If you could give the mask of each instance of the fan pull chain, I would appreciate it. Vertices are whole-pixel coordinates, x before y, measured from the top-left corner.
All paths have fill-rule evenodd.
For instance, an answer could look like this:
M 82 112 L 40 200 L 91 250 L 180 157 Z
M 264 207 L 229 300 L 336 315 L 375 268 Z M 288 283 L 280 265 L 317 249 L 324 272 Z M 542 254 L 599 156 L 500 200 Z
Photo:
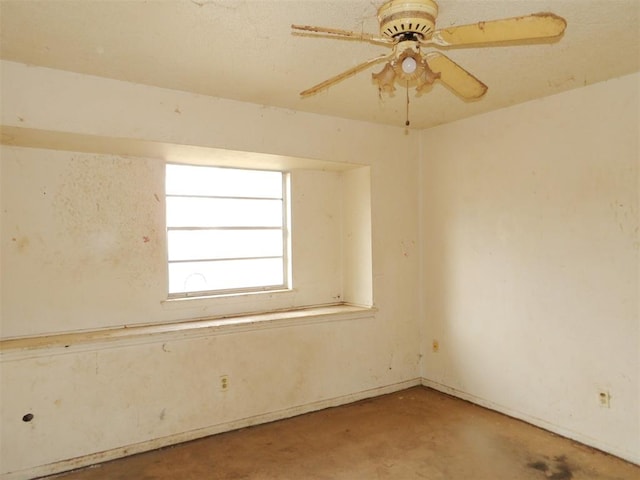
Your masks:
M 405 125 L 408 126 L 410 125 L 409 116 L 409 82 L 407 82 L 406 91 L 406 120 Z

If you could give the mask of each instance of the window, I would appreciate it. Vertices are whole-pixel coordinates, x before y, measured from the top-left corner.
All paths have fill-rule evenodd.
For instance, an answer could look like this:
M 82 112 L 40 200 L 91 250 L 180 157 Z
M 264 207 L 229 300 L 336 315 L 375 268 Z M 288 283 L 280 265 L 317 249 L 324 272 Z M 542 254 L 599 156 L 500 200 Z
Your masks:
M 173 298 L 262 291 L 288 288 L 287 175 L 283 172 L 172 164 L 166 164 L 166 214 L 168 253 L 169 296 Z

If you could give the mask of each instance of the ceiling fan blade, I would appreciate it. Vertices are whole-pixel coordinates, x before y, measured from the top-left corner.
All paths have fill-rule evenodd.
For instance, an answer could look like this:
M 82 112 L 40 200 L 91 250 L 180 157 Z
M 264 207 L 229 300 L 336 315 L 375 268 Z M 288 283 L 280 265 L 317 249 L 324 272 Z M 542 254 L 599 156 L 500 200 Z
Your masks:
M 462 46 L 479 44 L 533 40 L 557 37 L 563 33 L 567 24 L 563 18 L 551 13 L 542 12 L 530 15 L 476 23 L 437 30 L 430 39 L 422 43 L 433 44 L 444 47 L 451 46 Z
M 426 54 L 426 59 L 429 66 L 433 72 L 440 75 L 439 80 L 442 82 L 463 98 L 468 99 L 475 99 L 479 98 L 485 94 L 488 88 L 487 86 L 467 71 L 446 56 L 437 52 Z
M 386 54 L 371 59 L 339 74 L 315 86 L 301 92 L 300 95 L 303 97 L 313 95 L 325 89 L 366 69 L 373 65 L 381 62 L 390 60 L 393 56 L 393 54 Z
M 368 33 L 360 32 L 361 33 L 356 32 L 332 28 L 314 26 L 304 25 L 298 25 L 292 24 L 291 28 L 295 31 L 291 32 L 295 35 L 324 36 L 331 38 L 348 39 L 365 41 L 376 44 L 391 45 L 394 43 L 391 39 L 380 38 Z

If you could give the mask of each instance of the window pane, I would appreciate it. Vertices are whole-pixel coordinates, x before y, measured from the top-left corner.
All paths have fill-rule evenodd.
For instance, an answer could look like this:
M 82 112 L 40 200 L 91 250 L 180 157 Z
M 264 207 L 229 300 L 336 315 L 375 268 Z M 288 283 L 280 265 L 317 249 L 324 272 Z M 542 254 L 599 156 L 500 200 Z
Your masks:
M 283 274 L 283 259 L 260 259 L 258 260 L 246 260 L 174 263 L 169 264 L 169 293 L 200 292 L 270 286 L 279 286 L 284 283 Z
M 169 293 L 179 295 L 185 293 L 253 290 L 261 288 L 283 288 L 286 280 L 286 241 L 283 234 L 286 220 L 284 205 L 284 172 L 277 172 L 185 165 L 166 165 L 166 210 L 169 269 Z
M 282 198 L 282 172 L 231 169 L 202 166 L 168 164 L 166 170 L 166 195 L 185 195 L 208 196 L 267 198 Z
M 166 203 L 168 227 L 237 227 L 241 226 L 258 227 L 281 227 L 283 220 L 282 200 L 256 200 L 180 197 L 168 197 Z
M 281 230 L 172 230 L 168 232 L 168 247 L 169 261 L 184 260 L 196 260 L 251 257 L 282 256 L 283 250 L 283 236 Z

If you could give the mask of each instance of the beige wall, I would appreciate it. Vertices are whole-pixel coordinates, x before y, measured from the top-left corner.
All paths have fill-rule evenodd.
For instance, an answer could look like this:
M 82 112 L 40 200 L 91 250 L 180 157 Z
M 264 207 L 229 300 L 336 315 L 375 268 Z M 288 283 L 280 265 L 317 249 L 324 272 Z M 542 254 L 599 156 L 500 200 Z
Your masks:
M 422 236 L 424 283 L 423 375 L 428 384 L 525 419 L 584 442 L 640 462 L 640 380 L 638 208 L 640 76 L 636 74 L 424 131 L 422 135 Z M 599 407 L 598 391 L 606 390 L 611 394 L 610 408 Z M 439 353 L 433 353 L 432 340 L 439 340 Z
M 316 197 L 301 210 L 310 214 L 309 233 L 320 241 L 316 253 L 339 241 L 334 231 L 356 229 L 340 248 L 346 252 L 365 251 L 370 241 L 369 288 L 352 285 L 344 294 L 365 304 L 373 300 L 376 310 L 364 316 L 341 315 L 228 328 L 210 328 L 194 333 L 128 338 L 43 349 L 2 352 L 1 471 L 14 473 L 11 478 L 24 478 L 258 422 L 337 404 L 419 383 L 417 317 L 419 308 L 417 212 L 418 194 L 418 136 L 404 134 L 404 130 L 293 112 L 4 62 L 2 66 L 2 125 L 95 136 L 96 144 L 101 137 L 175 143 L 363 165 L 369 167 L 345 171 L 341 180 L 330 172 L 294 171 L 305 194 Z M 2 152 L 2 211 L 13 212 L 2 216 L 2 327 L 9 332 L 36 334 L 45 331 L 92 328 L 98 318 L 101 325 L 200 317 L 217 313 L 218 309 L 198 303 L 196 308 L 160 310 L 163 282 L 162 214 L 153 195 L 162 175 L 158 160 L 104 154 L 79 153 L 4 146 Z M 315 263 L 335 285 L 368 263 L 353 255 L 341 273 L 334 262 Z M 29 271 L 35 288 L 16 292 L 8 272 L 14 274 L 21 255 L 30 255 Z M 358 214 L 362 210 L 348 192 L 339 193 L 338 184 L 349 181 L 361 192 L 371 191 L 369 219 Z M 97 238 L 83 222 L 98 218 L 103 228 L 114 231 L 115 238 Z M 336 293 L 308 276 L 299 278 L 326 297 Z M 89 215 L 96 203 L 82 200 L 97 195 L 110 210 Z M 346 205 L 343 218 L 329 219 L 328 205 L 340 206 Z M 331 202 L 320 202 L 318 186 L 323 183 L 330 188 Z M 220 392 L 219 375 L 229 375 L 230 389 Z M 86 266 L 81 260 L 87 254 L 85 240 L 94 241 Z M 336 224 L 321 238 L 318 226 Z M 37 178 L 37 184 L 19 186 L 23 178 Z M 134 207 L 143 211 L 137 220 L 127 209 Z M 363 227 L 372 229 L 372 239 L 362 238 Z M 31 423 L 21 421 L 26 412 L 35 414 Z M 57 195 L 59 201 L 43 200 L 45 193 Z M 37 277 L 37 262 L 42 262 L 43 278 Z M 144 242 L 142 236 L 152 236 L 158 242 Z

